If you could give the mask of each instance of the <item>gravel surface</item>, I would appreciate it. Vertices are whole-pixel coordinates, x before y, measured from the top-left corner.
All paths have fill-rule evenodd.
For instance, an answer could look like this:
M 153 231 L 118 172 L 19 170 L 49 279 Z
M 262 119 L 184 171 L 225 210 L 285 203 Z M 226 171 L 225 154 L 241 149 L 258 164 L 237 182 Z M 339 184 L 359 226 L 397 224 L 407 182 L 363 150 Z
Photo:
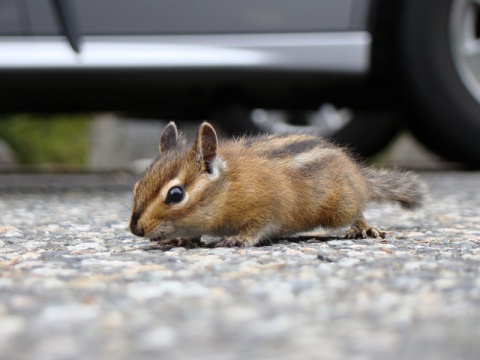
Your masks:
M 373 224 L 390 231 L 386 239 L 279 242 L 271 246 L 248 248 L 185 248 L 157 249 L 148 241 L 136 238 L 126 230 L 132 198 L 129 190 L 118 186 L 69 190 L 44 187 L 0 187 L 0 359 L 296 359 L 479 359 L 480 348 L 480 173 L 427 173 L 421 175 L 430 186 L 430 198 L 425 208 L 413 213 L 394 206 L 373 206 L 366 214 Z M 328 235 L 339 235 L 329 230 Z

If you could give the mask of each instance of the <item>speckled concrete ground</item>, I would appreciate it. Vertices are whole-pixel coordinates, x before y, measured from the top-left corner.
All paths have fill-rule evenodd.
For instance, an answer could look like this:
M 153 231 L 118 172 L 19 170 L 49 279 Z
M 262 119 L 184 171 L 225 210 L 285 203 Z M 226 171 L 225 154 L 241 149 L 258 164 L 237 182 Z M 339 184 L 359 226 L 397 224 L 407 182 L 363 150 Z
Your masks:
M 479 359 L 480 349 L 480 173 L 427 173 L 422 175 L 430 187 L 430 198 L 425 208 L 416 212 L 407 212 L 393 206 L 372 207 L 367 214 L 372 223 L 391 231 L 386 240 L 281 241 L 271 246 L 241 249 L 231 248 L 157 249 L 147 241 L 135 238 L 126 229 L 131 203 L 130 191 L 117 182 L 112 188 L 102 182 L 102 188 L 68 190 L 68 176 L 55 186 L 55 179 L 42 186 L 34 181 L 7 181 L 0 182 L 0 359 L 7 359 L 318 359 Z

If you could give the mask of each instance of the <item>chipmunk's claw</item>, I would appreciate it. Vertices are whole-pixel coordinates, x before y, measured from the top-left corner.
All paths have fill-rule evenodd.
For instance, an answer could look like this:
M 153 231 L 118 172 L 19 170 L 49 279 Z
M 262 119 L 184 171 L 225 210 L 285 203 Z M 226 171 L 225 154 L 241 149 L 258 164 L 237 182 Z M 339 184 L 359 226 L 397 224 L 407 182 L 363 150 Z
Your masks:
M 370 227 L 372 228 L 367 229 L 367 235 L 370 237 L 376 238 L 380 238 L 385 239 L 387 233 L 383 231 L 382 231 L 378 228 L 374 227 Z
M 244 246 L 243 242 L 242 242 L 236 237 L 231 236 L 233 237 L 228 237 L 221 240 L 215 244 L 215 247 L 239 247 Z
M 350 239 L 355 239 L 376 238 L 380 238 L 384 239 L 386 235 L 386 232 L 382 231 L 376 227 L 371 227 L 368 223 L 363 216 L 358 217 L 352 224 L 350 229 L 346 233 L 345 238 Z
M 250 239 L 245 237 L 239 236 L 229 236 L 224 238 L 215 244 L 215 247 L 246 247 L 253 246 L 257 243 L 256 242 L 248 240 Z
M 386 236 L 386 232 L 382 231 L 378 228 L 374 227 L 359 229 L 353 227 L 347 231 L 345 237 L 347 239 L 357 239 L 376 238 L 380 238 L 384 239 Z

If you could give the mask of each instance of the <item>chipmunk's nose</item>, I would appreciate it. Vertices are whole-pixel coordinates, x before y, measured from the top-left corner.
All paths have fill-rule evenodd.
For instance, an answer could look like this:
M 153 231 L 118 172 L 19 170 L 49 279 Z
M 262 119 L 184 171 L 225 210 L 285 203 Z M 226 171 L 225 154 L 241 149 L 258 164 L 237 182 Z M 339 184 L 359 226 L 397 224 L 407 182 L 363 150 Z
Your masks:
M 141 237 L 144 236 L 144 230 L 142 229 L 137 228 L 139 227 L 131 227 L 131 231 L 133 234 Z
M 130 224 L 130 229 L 133 234 L 139 236 L 144 236 L 145 232 L 144 229 L 138 227 L 138 223 L 140 216 L 141 215 L 137 213 L 133 213 L 131 217 Z

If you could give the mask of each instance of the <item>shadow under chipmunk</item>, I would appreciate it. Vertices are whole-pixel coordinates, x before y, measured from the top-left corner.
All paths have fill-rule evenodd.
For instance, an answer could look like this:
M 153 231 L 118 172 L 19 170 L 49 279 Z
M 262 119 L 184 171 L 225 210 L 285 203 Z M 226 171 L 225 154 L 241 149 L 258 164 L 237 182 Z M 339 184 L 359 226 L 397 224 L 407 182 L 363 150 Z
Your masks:
M 147 251 L 152 250 L 162 250 L 167 251 L 176 247 L 183 247 L 187 249 L 204 248 L 214 248 L 221 247 L 221 241 L 202 241 L 201 237 L 191 239 L 173 239 L 168 243 L 151 240 L 151 244 L 143 249 Z M 255 245 L 255 247 L 271 246 L 285 241 L 294 243 L 305 242 L 313 240 L 315 242 L 325 242 L 335 240 L 345 240 L 345 237 L 341 236 L 311 236 L 313 235 L 306 236 L 298 235 L 300 236 L 284 237 L 273 239 L 266 239 Z

